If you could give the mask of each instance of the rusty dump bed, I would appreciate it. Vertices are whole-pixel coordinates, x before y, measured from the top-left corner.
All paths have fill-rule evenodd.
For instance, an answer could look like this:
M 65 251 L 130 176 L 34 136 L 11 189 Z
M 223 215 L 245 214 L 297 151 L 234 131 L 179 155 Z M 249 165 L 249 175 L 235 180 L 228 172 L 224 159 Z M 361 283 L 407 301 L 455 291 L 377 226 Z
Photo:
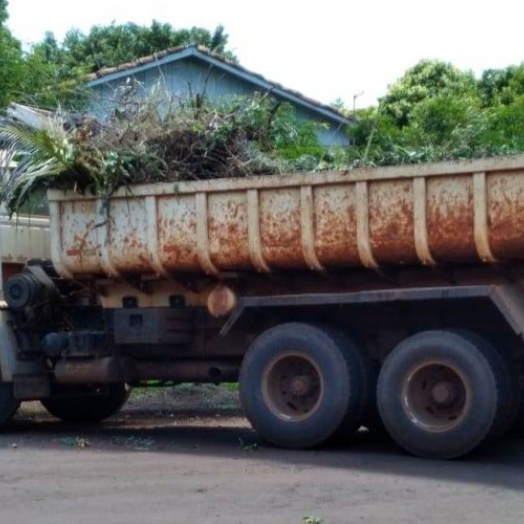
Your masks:
M 199 272 L 214 274 L 235 270 L 269 272 L 275 269 L 310 269 L 316 271 L 342 266 L 425 265 L 472 263 L 493 264 L 524 260 L 524 155 L 432 164 L 250 178 L 142 185 L 120 190 L 111 197 L 109 205 L 91 196 L 49 191 L 52 259 L 59 273 L 66 277 L 102 275 L 117 277 L 129 274 L 149 274 L 166 275 L 178 272 Z

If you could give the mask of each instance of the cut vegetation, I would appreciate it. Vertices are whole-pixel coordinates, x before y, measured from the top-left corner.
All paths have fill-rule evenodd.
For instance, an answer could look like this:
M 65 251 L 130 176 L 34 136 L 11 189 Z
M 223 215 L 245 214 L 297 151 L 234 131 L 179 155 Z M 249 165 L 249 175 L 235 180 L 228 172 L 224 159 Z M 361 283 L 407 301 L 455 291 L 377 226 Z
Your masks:
M 232 98 L 226 103 L 214 105 L 199 97 L 177 102 L 170 94 L 159 88 L 144 96 L 135 95 L 131 87 L 131 92 L 121 96 L 110 117 L 101 122 L 89 116 L 58 111 L 54 113 L 12 105 L 8 111 L 8 117 L 0 128 L 0 149 L 5 151 L 4 164 L 16 162 L 16 168 L 6 173 L 0 196 L 7 204 L 10 212 L 16 212 L 34 192 L 54 188 L 108 196 L 118 187 L 133 184 L 217 178 L 230 178 L 272 174 L 295 171 L 306 164 L 316 169 L 329 153 L 319 145 L 314 126 L 297 122 L 291 105 L 277 101 L 268 95 Z

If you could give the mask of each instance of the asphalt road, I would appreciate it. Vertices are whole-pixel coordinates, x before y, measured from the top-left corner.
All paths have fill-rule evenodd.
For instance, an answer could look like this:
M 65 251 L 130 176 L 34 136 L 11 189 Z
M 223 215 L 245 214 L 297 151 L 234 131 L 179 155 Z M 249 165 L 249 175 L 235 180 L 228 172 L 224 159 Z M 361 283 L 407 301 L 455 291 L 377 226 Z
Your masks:
M 19 524 L 214 523 L 326 524 L 349 523 L 454 523 L 497 524 L 522 522 L 524 513 L 524 439 L 508 439 L 464 460 L 438 462 L 408 457 L 389 441 L 376 439 L 364 432 L 350 447 L 312 451 L 286 451 L 263 446 L 242 417 L 229 411 L 172 413 L 138 409 L 130 408 L 99 427 L 65 425 L 33 409 L 25 410 L 0 437 L 0 523 Z

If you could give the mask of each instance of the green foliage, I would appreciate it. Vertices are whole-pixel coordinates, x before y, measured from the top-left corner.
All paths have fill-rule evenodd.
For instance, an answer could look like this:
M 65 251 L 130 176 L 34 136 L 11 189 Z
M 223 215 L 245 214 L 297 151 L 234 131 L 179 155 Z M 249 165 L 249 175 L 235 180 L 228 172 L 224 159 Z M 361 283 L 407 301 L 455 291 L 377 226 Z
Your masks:
M 8 102 L 12 100 L 16 95 L 20 88 L 20 82 L 23 78 L 22 71 L 22 57 L 21 48 L 19 44 L 6 29 L 0 27 L 0 108 L 6 106 Z
M 469 72 L 462 72 L 446 63 L 422 61 L 407 72 L 401 80 L 392 86 L 386 96 L 382 98 L 378 107 L 359 112 L 359 120 L 353 131 L 355 146 L 349 154 L 351 165 L 387 165 L 524 153 L 524 66 L 511 66 L 504 70 L 487 70 L 477 82 Z
M 476 88 L 475 78 L 472 73 L 462 71 L 448 63 L 437 61 L 423 60 L 407 71 L 404 76 L 390 87 L 386 96 L 381 99 L 381 108 L 384 113 L 394 118 L 395 125 L 402 127 L 409 124 L 412 112 L 418 104 L 439 94 L 447 93 L 453 96 L 462 96 L 474 92 Z
M 489 69 L 484 71 L 478 83 L 478 86 L 484 107 L 493 107 L 501 104 L 505 105 L 509 105 L 515 101 L 518 97 L 524 94 L 524 64 L 517 66 L 510 66 L 505 69 Z
M 419 138 L 422 142 L 437 143 L 443 143 L 448 140 L 452 139 L 452 135 L 456 129 L 465 127 L 474 119 L 477 111 L 477 101 L 471 97 L 458 97 L 448 92 L 443 92 L 420 102 L 417 106 L 413 108 L 411 115 L 412 120 L 411 131 L 414 139 Z
M 2 25 L 7 21 L 8 17 L 7 7 L 8 3 L 7 0 L 0 0 L 0 26 L 4 26 Z
M 366 111 L 362 111 L 359 119 L 356 125 L 352 130 L 352 135 L 354 139 L 354 146 L 348 151 L 348 161 L 351 166 L 358 167 L 366 165 L 386 165 L 400 163 L 404 163 L 403 158 L 408 155 L 404 151 L 403 145 L 405 141 L 403 137 L 404 131 L 395 125 L 394 119 L 389 115 L 381 113 L 379 108 L 373 108 Z
M 239 391 L 239 383 L 237 382 L 230 382 L 226 383 L 221 383 L 219 387 L 228 391 L 237 392 Z
M 118 25 L 114 23 L 108 26 L 93 26 L 87 35 L 76 29 L 69 31 L 61 45 L 57 45 L 52 35 L 48 35 L 44 43 L 48 53 L 51 53 L 59 67 L 77 67 L 81 64 L 87 71 L 92 72 L 107 67 L 111 67 L 130 62 L 174 46 L 196 44 L 204 46 L 230 59 L 234 59 L 234 55 L 226 49 L 228 38 L 223 26 L 219 26 L 212 32 L 204 28 L 194 27 L 190 29 L 174 29 L 170 24 L 153 21 L 150 27 L 142 26 L 132 23 Z
M 85 84 L 85 75 L 86 69 L 81 66 L 61 63 L 61 51 L 53 36 L 48 34 L 42 43 L 38 44 L 28 53 L 23 53 L 21 43 L 14 38 L 4 26 L 7 16 L 7 0 L 0 0 L 0 109 L 7 106 L 11 102 L 17 102 L 55 108 L 60 105 L 72 108 L 84 107 L 87 100 Z
M 8 17 L 7 0 L 0 0 L 0 98 L 0 109 L 14 102 L 52 109 L 59 107 L 70 109 L 85 109 L 88 99 L 86 85 L 87 75 L 101 68 L 119 65 L 175 46 L 194 44 L 201 45 L 231 60 L 237 60 L 232 52 L 227 49 L 228 36 L 221 24 L 213 31 L 198 27 L 187 29 L 174 29 L 171 25 L 155 21 L 148 27 L 130 23 L 118 25 L 114 23 L 108 26 L 95 26 L 86 34 L 76 30 L 69 31 L 62 42 L 58 42 L 52 33 L 47 33 L 42 41 L 33 45 L 29 51 L 24 53 L 20 42 L 14 38 L 4 25 Z
M 303 524 L 323 524 L 324 520 L 320 518 L 315 516 L 303 516 L 302 519 Z
M 0 0 L 0 108 L 5 106 L 9 101 L 13 99 L 19 89 L 19 83 L 23 77 L 22 68 L 22 55 L 21 44 L 12 36 L 10 32 L 5 26 L 8 17 L 7 8 L 7 0 Z
M 0 75 L 5 80 L 0 87 L 0 108 L 13 101 L 44 108 L 85 109 L 88 99 L 88 91 L 86 87 L 87 75 L 101 68 L 114 66 L 133 61 L 174 46 L 194 44 L 202 45 L 234 61 L 234 55 L 226 49 L 228 37 L 223 26 L 219 26 L 212 32 L 200 27 L 177 30 L 170 25 L 154 21 L 149 28 L 131 23 L 121 25 L 93 26 L 87 35 L 77 30 L 68 31 L 62 43 L 58 42 L 52 33 L 47 33 L 42 41 L 35 44 L 24 56 L 19 42 L 13 39 L 7 31 L 0 28 Z
M 86 83 L 87 76 L 85 68 L 79 67 L 66 69 L 57 67 L 54 63 L 47 60 L 41 49 L 37 49 L 24 58 L 22 70 L 23 74 L 19 84 L 20 93 L 12 101 L 47 109 L 66 108 L 70 110 L 80 110 L 86 107 L 89 97 L 89 93 Z
M 482 145 L 489 154 L 512 154 L 524 152 L 524 94 L 514 98 L 511 104 L 497 106 L 486 110 L 487 126 L 482 138 Z
M 319 126 L 311 122 L 299 122 L 296 117 L 294 108 L 291 104 L 281 102 L 266 94 L 255 93 L 254 97 L 236 96 L 222 103 L 219 109 L 226 114 L 230 114 L 231 118 L 222 119 L 221 125 L 217 132 L 217 136 L 227 137 L 234 133 L 242 132 L 247 134 L 252 141 L 256 142 L 260 150 L 270 154 L 274 153 L 281 157 L 291 161 L 297 160 L 304 155 L 310 155 L 320 160 L 325 153 L 325 149 L 320 145 L 316 132 Z
M 412 112 L 410 125 L 399 127 L 391 116 L 383 113 L 378 109 L 360 119 L 355 129 L 356 144 L 348 156 L 354 165 L 389 165 L 492 156 L 524 153 L 524 96 L 519 97 L 511 104 L 487 108 L 483 108 L 477 98 L 457 98 L 445 93 L 418 104 L 416 109 Z
M 75 172 L 75 162 L 76 152 L 70 134 L 65 131 L 60 121 L 50 122 L 47 130 L 33 130 L 15 121 L 0 129 L 0 144 L 3 150 L 8 152 L 6 160 L 7 165 L 14 160 L 17 164 L 14 175 L 4 179 L 1 189 L 2 199 L 9 203 L 9 209 L 11 213 L 15 211 L 25 204 L 32 192 L 41 185 L 44 180 L 51 185 L 53 180 L 65 173 Z M 23 172 L 23 177 L 18 175 Z

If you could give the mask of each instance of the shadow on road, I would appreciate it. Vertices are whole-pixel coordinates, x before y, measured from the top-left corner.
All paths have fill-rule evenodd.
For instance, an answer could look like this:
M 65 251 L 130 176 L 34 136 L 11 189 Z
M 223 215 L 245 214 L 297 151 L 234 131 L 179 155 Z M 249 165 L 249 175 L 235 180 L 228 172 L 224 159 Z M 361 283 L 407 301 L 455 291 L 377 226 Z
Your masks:
M 405 454 L 385 436 L 377 436 L 362 430 L 352 442 L 342 447 L 325 447 L 317 450 L 299 451 L 273 448 L 262 442 L 250 428 L 237 410 L 193 410 L 186 412 L 167 413 L 136 410 L 124 411 L 117 416 L 99 425 L 66 424 L 44 415 L 18 416 L 0 437 L 0 447 L 15 446 L 19 448 L 43 449 L 75 446 L 88 453 L 92 450 L 103 452 L 135 451 L 139 452 L 206 455 L 228 458 L 257 460 L 309 468 L 319 466 L 357 472 L 388 474 L 400 477 L 417 477 L 456 481 L 473 484 L 490 485 L 524 491 L 524 439 L 508 438 L 478 451 L 463 459 L 452 461 L 433 461 L 415 458 Z

